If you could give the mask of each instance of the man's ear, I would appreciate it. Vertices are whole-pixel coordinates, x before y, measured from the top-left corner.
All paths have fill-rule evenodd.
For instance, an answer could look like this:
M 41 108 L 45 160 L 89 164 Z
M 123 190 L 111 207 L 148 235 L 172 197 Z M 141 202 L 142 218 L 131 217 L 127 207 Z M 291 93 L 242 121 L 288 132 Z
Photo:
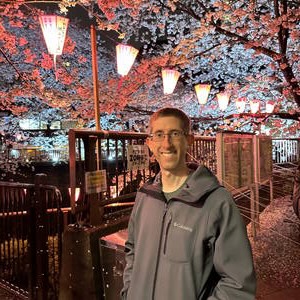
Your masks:
M 146 140 L 146 144 L 152 153 L 152 143 L 150 139 L 148 137 Z

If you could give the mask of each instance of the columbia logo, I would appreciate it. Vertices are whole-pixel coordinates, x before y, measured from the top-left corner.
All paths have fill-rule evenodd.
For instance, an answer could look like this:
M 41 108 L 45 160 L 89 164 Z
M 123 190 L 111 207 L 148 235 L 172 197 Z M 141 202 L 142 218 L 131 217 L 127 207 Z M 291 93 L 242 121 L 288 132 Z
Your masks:
M 192 228 L 188 227 L 176 222 L 173 223 L 174 227 L 178 227 L 178 228 L 191 232 L 194 230 Z

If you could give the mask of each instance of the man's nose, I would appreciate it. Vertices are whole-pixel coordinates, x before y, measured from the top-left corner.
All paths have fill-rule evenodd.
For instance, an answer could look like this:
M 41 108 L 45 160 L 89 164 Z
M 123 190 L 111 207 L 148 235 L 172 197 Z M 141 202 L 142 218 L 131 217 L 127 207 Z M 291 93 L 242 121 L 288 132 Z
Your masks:
M 170 135 L 168 134 L 164 134 L 162 144 L 167 145 L 171 145 L 172 144 L 172 140 Z

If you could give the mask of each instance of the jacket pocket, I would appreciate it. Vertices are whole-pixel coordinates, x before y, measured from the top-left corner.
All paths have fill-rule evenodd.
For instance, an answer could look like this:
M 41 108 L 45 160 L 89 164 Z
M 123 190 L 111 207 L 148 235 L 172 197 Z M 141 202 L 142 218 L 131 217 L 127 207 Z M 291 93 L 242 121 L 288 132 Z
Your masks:
M 187 225 L 177 222 L 171 219 L 166 225 L 165 235 L 164 236 L 163 253 L 165 257 L 175 262 L 188 262 L 191 258 L 193 252 L 195 239 L 195 233 L 193 229 Z

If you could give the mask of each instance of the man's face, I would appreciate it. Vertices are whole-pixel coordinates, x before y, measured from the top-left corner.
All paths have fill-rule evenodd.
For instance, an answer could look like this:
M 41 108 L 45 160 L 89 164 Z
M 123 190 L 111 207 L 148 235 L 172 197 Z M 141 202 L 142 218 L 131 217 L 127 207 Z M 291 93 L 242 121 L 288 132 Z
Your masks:
M 168 171 L 174 173 L 180 173 L 180 171 L 185 170 L 186 166 L 185 164 L 186 160 L 185 158 L 189 143 L 192 141 L 192 137 L 184 134 L 184 130 L 181 123 L 180 119 L 172 116 L 168 116 L 164 117 L 160 117 L 152 122 L 151 134 L 155 135 L 159 134 L 162 138 L 158 139 L 154 137 L 147 139 L 147 144 L 150 149 L 153 153 L 160 166 L 161 172 Z M 179 136 L 172 137 L 171 134 L 172 132 L 179 133 Z

